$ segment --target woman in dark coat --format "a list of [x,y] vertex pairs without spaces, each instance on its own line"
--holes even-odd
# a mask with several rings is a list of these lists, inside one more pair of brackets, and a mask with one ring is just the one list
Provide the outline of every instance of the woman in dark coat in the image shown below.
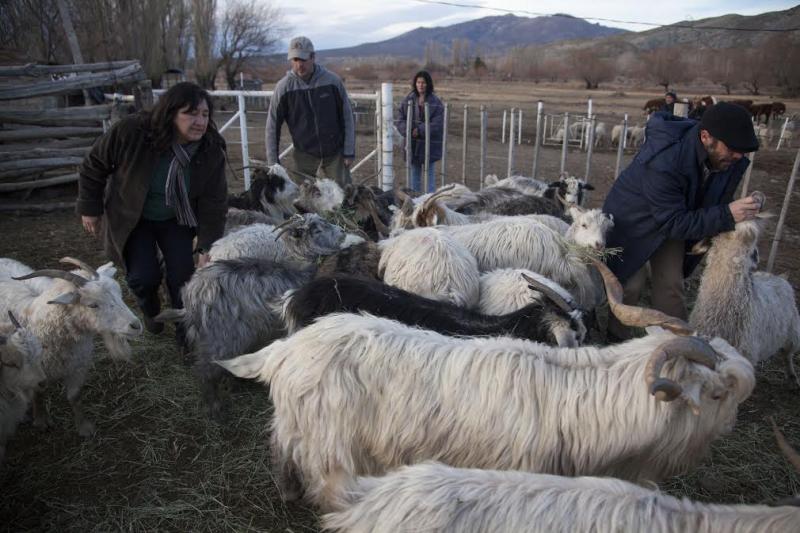
[[[193,239],[197,237],[198,266],[207,262],[207,251],[213,242],[222,236],[227,208],[227,187],[224,168],[225,144],[212,120],[213,104],[209,94],[197,85],[187,82],[176,85],[162,95],[153,109],[121,120],[97,141],[79,168],[79,195],[76,209],[87,232],[96,237],[103,233],[106,253],[116,263],[124,267],[128,284],[142,310],[146,328],[152,333],[160,333],[164,325],[152,320],[162,307],[158,292],[162,277],[158,249],[163,257],[167,284],[172,307],[182,308],[180,289],[194,272]],[[182,340],[182,331],[177,331],[178,341]]]
[[[422,179],[425,157],[425,140],[427,136],[430,140],[429,151],[429,163],[427,181],[427,193],[436,190],[435,175],[435,162],[441,159],[442,153],[443,119],[444,107],[441,101],[434,93],[434,86],[430,74],[426,71],[422,70],[415,75],[412,82],[412,90],[403,100],[398,109],[398,118],[395,125],[404,137],[407,131],[407,118],[409,101],[411,105],[411,186],[414,191],[423,192]],[[424,108],[426,102],[429,108],[429,124],[426,132]]]

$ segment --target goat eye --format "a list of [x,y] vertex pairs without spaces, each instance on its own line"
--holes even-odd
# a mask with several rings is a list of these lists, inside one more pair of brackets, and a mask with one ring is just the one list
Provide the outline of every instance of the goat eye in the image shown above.
[[95,303],[90,303],[92,304],[87,304],[87,307],[94,309],[99,308],[99,304]]
[[581,227],[585,229],[587,228],[587,225],[586,224],[582,224]]

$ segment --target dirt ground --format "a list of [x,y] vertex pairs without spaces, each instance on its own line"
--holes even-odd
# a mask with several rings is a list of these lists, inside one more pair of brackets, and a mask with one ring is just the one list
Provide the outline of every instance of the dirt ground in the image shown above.
[[[87,382],[85,400],[88,412],[97,422],[98,431],[93,439],[81,439],[74,430],[62,391],[55,387],[47,392],[56,425],[43,433],[24,423],[8,444],[7,461],[0,469],[0,531],[317,531],[316,513],[302,504],[284,504],[277,495],[269,466],[268,423],[271,406],[265,389],[259,384],[235,383],[230,386],[230,406],[224,424],[211,423],[203,413],[194,379],[175,351],[170,329],[160,336],[148,336],[135,344],[133,363],[105,360],[98,361]],[[778,452],[766,418],[772,415],[794,445],[800,449],[800,414],[797,409],[799,392],[786,387],[781,361],[773,360],[759,366],[756,392],[741,407],[735,431],[713,444],[711,455],[698,469],[660,484],[670,494],[717,503],[761,503],[800,492],[800,480]],[[69,254],[97,265],[105,262],[100,245],[83,234],[76,216],[67,210],[44,214],[0,214],[0,257],[12,257],[37,268],[59,267],[58,258]],[[503,107],[522,106],[528,114],[539,97],[556,112],[584,111],[586,91],[528,84],[464,84],[452,87],[439,85],[439,93],[454,106],[485,104],[491,109],[487,172],[505,176],[508,146],[500,143],[500,114]],[[767,196],[769,209],[779,213],[797,149],[763,150],[756,155],[750,190],[762,190]],[[796,191],[792,196],[774,272],[786,274],[796,289],[800,279],[800,217]],[[611,125],[627,112],[643,122],[638,107],[658,90],[594,93],[596,112]],[[589,198],[589,206],[599,206],[613,181],[617,153],[608,147],[594,154],[589,180],[598,188]],[[452,117],[446,181],[461,181],[461,118]],[[478,116],[472,115],[470,126],[466,183],[475,189],[479,185]],[[514,167],[517,173],[531,174],[533,122],[526,120]],[[231,190],[241,190],[241,158],[235,129],[228,132]],[[540,152],[539,178],[557,178],[561,150],[546,146]],[[250,113],[251,157],[263,157],[263,115]],[[567,171],[582,177],[585,170],[585,153],[575,149],[568,154]],[[358,154],[365,154],[374,148],[374,138],[367,125],[359,124]],[[762,269],[765,264],[774,230],[773,223],[761,245]],[[372,178],[376,166],[371,160],[354,175],[356,180]],[[65,187],[49,191],[48,196],[74,197],[75,190]],[[400,151],[395,151],[396,175],[405,178]],[[788,101],[789,113],[799,112],[800,102]],[[217,123],[226,122],[224,112]]]

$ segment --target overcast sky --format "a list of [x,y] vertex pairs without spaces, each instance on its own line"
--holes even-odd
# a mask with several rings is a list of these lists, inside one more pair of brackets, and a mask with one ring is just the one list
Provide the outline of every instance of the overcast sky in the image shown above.
[[[270,0],[283,10],[293,35],[303,34],[310,38],[318,50],[351,46],[367,42],[382,41],[421,26],[429,27],[444,26],[487,16],[503,14],[493,10],[425,4],[410,0],[397,1],[393,0]],[[630,0],[607,2],[580,0],[555,0],[533,1],[517,0],[495,1],[473,0],[452,0],[458,3],[487,6],[516,10],[518,15],[535,16],[524,11],[546,14],[565,13],[605,25],[636,31],[650,30],[653,26],[591,20],[591,17],[668,24],[684,20],[693,20],[733,13],[747,15],[788,9],[797,2],[774,0],[729,0],[725,1],[669,0],[653,1]]]

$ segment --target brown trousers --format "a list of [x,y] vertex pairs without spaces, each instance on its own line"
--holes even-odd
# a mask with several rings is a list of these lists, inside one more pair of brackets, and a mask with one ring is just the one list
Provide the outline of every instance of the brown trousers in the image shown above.
[[294,149],[293,152],[293,158],[296,170],[307,176],[311,176],[316,177],[320,168],[326,177],[335,181],[342,187],[352,182],[352,180],[349,168],[344,165],[344,159],[341,153],[326,158],[322,158]]
[[[671,240],[666,240],[649,259],[651,283],[651,307],[672,316],[683,319],[687,319],[687,312],[684,295],[683,263],[685,252],[685,241]],[[637,305],[647,280],[647,263],[624,284],[624,290],[623,303],[631,305]],[[620,339],[628,339],[632,337],[631,329],[623,325],[614,317],[610,315],[608,325],[608,331]]]

